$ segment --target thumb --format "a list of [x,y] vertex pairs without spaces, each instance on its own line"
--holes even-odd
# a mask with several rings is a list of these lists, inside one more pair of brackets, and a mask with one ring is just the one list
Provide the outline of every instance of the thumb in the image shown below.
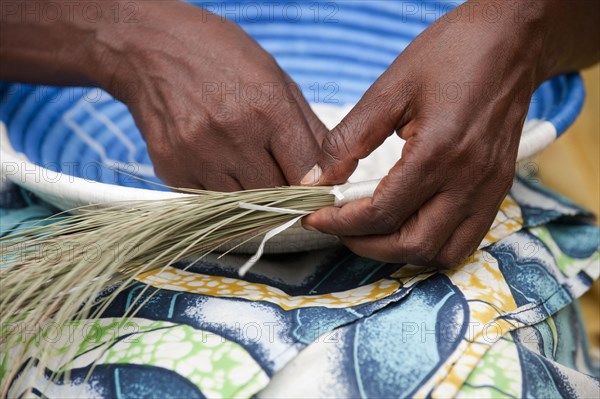
[[344,183],[357,167],[359,160],[366,157],[384,142],[386,138],[394,132],[396,123],[395,118],[393,118],[389,101],[376,93],[376,88],[372,87],[340,123],[332,130],[325,135],[317,162],[301,181],[301,185],[327,185]]

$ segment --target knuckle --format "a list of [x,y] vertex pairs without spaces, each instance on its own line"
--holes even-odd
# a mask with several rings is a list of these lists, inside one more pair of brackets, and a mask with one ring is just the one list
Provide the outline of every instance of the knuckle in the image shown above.
[[429,263],[437,255],[437,250],[432,243],[429,243],[426,241],[412,239],[402,242],[401,247],[402,245],[402,257],[407,261],[416,265],[425,265]]
[[399,228],[399,222],[396,214],[391,210],[387,207],[375,205],[373,205],[369,208],[370,212],[369,218],[373,221],[372,225],[375,233],[382,234],[387,234],[391,233],[395,231]]
[[177,115],[173,121],[173,127],[170,133],[175,133],[173,134],[168,134],[169,137],[165,137],[163,144],[168,145],[173,153],[173,147],[180,146],[184,149],[197,146],[201,133],[205,129],[202,123],[196,116]]
[[333,161],[338,162],[344,159],[349,155],[349,151],[343,129],[336,129],[325,135],[322,147],[323,152]]
[[429,262],[433,260],[437,254],[439,248],[433,240],[423,239],[425,240],[416,240],[417,245],[414,247],[415,255],[422,259],[426,262]]
[[341,229],[345,229],[352,225],[352,222],[349,216],[340,214],[341,213],[336,213],[333,217],[331,221],[332,226],[336,226]]
[[410,259],[419,259],[418,252],[419,254],[420,248],[420,243],[417,241],[412,239],[410,240],[406,240],[402,242],[402,251],[405,258]]
[[208,124],[212,127],[217,130],[225,130],[232,125],[236,123],[236,116],[238,113],[234,112],[231,106],[227,105],[222,105],[217,109],[213,110],[212,112],[208,113]]
[[284,108],[283,103],[278,100],[280,99],[265,99],[264,101],[260,101],[252,102],[247,105],[248,109],[247,111],[251,118],[263,122],[267,122],[273,120],[279,120],[281,119],[279,111]]

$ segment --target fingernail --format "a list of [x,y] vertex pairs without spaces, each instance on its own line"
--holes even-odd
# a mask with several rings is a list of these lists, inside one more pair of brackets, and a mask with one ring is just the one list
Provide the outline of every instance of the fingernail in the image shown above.
[[322,170],[318,164],[317,164],[313,166],[313,167],[303,178],[301,181],[301,185],[314,185],[318,184],[322,174]]

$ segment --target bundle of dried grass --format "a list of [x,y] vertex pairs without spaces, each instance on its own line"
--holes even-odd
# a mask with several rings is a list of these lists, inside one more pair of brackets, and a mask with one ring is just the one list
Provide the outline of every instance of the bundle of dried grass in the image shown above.
[[[339,192],[329,187],[284,187],[229,193],[186,190],[189,196],[164,200],[115,203],[101,208],[90,206],[76,209],[76,214],[63,213],[18,229],[0,239],[2,265],[0,272],[2,287],[0,291],[1,322],[3,326],[20,325],[19,331],[36,331],[36,327],[50,320],[59,326],[79,320],[98,319],[112,300],[131,285],[136,275],[159,268],[165,268],[183,259],[192,257],[198,260],[228,243],[243,243],[253,238],[293,223],[300,215],[333,205]],[[41,339],[36,332],[25,339],[21,334],[14,334],[15,329],[3,328],[0,338],[4,366],[9,358],[13,365],[28,364],[18,372],[25,373],[35,367],[40,373],[48,363],[50,355],[48,348],[34,344]],[[17,371],[1,367],[2,397],[6,396]],[[129,319],[144,303],[136,299],[126,314]],[[66,370],[73,353],[65,353],[61,362]],[[113,288],[110,294],[97,299],[108,286]],[[101,253],[89,257],[90,247]],[[53,377],[65,377],[64,373],[56,370]],[[145,295],[143,290],[138,295],[138,299]],[[365,191],[372,190],[373,183]]]

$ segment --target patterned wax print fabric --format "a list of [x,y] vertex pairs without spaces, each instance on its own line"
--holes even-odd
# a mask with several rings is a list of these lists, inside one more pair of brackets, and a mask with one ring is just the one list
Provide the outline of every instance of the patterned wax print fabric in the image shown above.
[[[589,360],[584,328],[578,312],[577,300],[600,275],[599,229],[591,224],[589,213],[530,181],[516,180],[481,248],[457,269],[443,271],[399,264],[386,264],[356,256],[342,247],[307,253],[267,256],[242,280],[235,273],[246,257],[231,255],[219,261],[210,258],[189,268],[182,263],[161,272],[146,272],[111,304],[98,321],[73,325],[68,332],[39,344],[50,345],[57,358],[49,363],[58,370],[66,345],[79,347],[78,356],[70,366],[70,380],[48,380],[54,370],[47,369],[35,380],[33,392],[48,397],[155,398],[306,397],[382,398],[395,397],[600,397],[599,368]],[[50,216],[55,210],[16,186],[4,182],[0,195],[3,234],[25,222]],[[20,397],[27,375],[18,372],[10,382],[9,397]],[[3,349],[0,361],[0,375],[22,367]],[[153,295],[130,322],[124,324],[121,318],[134,301],[143,301]],[[97,345],[109,340],[109,347]]]
[[[161,398],[301,397],[372,398],[407,397],[600,397],[598,365],[591,363],[576,301],[599,276],[599,232],[587,212],[529,180],[516,180],[480,250],[454,271],[442,271],[406,265],[381,263],[358,257],[341,246],[321,251],[264,257],[243,280],[235,273],[246,257],[230,255],[223,259],[209,258],[188,268],[182,263],[163,271],[139,275],[135,284],[119,295],[98,321],[70,325],[68,331],[38,344],[50,346],[56,355],[34,382],[33,394],[40,397]],[[338,106],[353,105],[416,35],[461,1],[400,2],[368,0],[343,2],[226,0],[195,3],[235,21],[268,51],[299,85],[310,103]],[[155,182],[145,145],[139,133],[124,147],[102,127],[102,115],[124,131],[136,130],[125,105],[103,95],[95,103],[90,89],[0,85],[1,98],[15,101],[0,102],[0,117],[6,121],[13,145],[35,162],[50,167],[73,161],[73,174],[90,178],[77,166],[112,158],[146,165],[144,177]],[[6,181],[0,188],[1,235],[26,222],[51,216],[56,210]],[[49,380],[53,372],[63,368],[60,355],[69,347],[78,347],[78,357],[69,367],[71,380]],[[0,348],[0,379],[23,367],[11,358],[10,348]],[[542,95],[529,109],[529,118],[546,120],[553,109]],[[28,375],[17,372],[10,383],[9,397],[21,397]],[[98,131],[102,158],[81,138]],[[121,318],[133,304],[148,300],[130,323]],[[570,77],[541,86],[548,91],[578,78]],[[126,184],[111,173],[94,178],[113,184]],[[557,130],[563,132],[569,118],[556,119]],[[32,94],[53,99],[43,104]],[[145,182],[128,184],[152,189]],[[110,340],[109,348],[97,345]]]

